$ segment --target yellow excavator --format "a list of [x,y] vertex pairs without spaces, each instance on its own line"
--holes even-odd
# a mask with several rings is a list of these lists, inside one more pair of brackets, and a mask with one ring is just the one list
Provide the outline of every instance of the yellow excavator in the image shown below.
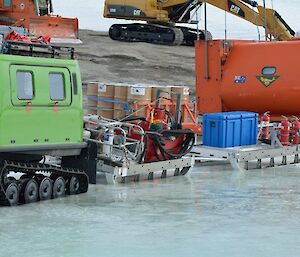
[[205,3],[216,7],[250,22],[257,26],[264,27],[266,31],[267,38],[277,40],[287,40],[294,37],[295,33],[276,11],[259,5],[256,1],[248,0],[206,0],[202,1],[198,0],[105,0],[104,17],[131,20],[137,20],[146,21],[145,25],[141,23],[125,24],[116,24],[112,25],[109,31],[110,37],[114,40],[134,42],[144,42],[171,45],[193,45],[198,36],[201,39],[211,39],[211,35],[209,32],[188,27],[174,25],[177,23],[192,23],[194,13]]

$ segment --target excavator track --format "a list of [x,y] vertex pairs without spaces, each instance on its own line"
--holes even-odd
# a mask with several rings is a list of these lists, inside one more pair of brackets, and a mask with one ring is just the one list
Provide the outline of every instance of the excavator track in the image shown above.
[[[21,204],[25,204],[35,202],[41,200],[48,200],[54,198],[62,197],[66,194],[73,195],[87,192],[88,188],[88,177],[85,172],[77,169],[72,169],[57,167],[52,165],[37,163],[36,164],[7,161],[1,161],[0,182],[0,206],[13,206]],[[24,174],[18,179],[9,175],[12,172]]]
[[[158,24],[143,24],[136,23],[132,24],[115,24],[111,26],[109,31],[109,35],[111,39],[120,41],[129,42],[143,42],[156,44],[167,45],[184,45],[193,46],[198,34],[200,39],[205,39],[205,35],[204,31],[193,29],[194,28],[182,27],[170,26]],[[208,39],[212,39],[211,34],[207,32]]]
[[141,24],[135,23],[133,24],[118,24],[112,25],[109,31],[109,35],[111,39],[120,41],[131,42],[143,42],[157,44],[167,45],[182,44],[182,31],[178,30],[171,27],[155,24]]
[[183,34],[184,39],[182,45],[193,46],[194,46],[194,42],[199,38],[199,40],[203,40],[208,39],[206,40],[211,40],[213,39],[212,34],[208,31],[202,30],[198,30],[193,28],[178,26],[177,28],[181,30]]

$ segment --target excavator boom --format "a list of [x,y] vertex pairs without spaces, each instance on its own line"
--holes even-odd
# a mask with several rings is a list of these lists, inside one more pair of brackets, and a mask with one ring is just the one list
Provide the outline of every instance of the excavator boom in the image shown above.
[[[159,43],[167,43],[160,39],[165,37],[165,31],[162,31],[162,26],[166,29],[170,37],[173,37],[171,44],[174,42],[178,43],[178,33],[177,29],[181,30],[183,39],[181,43],[188,45],[193,45],[193,41],[198,37],[196,31],[182,27],[177,28],[173,25],[176,23],[191,23],[193,12],[199,8],[205,2],[196,0],[105,0],[104,17],[122,19],[147,21],[147,25],[136,24],[132,25],[124,24],[119,26],[114,24],[110,31],[110,38],[125,41],[141,41]],[[257,1],[247,0],[205,0],[206,3],[228,12],[257,26],[264,27],[266,31],[267,38],[281,41],[290,39],[294,37],[295,33],[275,10],[258,5]],[[200,40],[205,38],[204,32],[200,30]],[[206,34],[206,37],[210,38],[210,34]],[[159,24],[159,26],[152,24]]]
[[275,10],[258,5],[257,1],[241,0],[229,0],[225,1],[215,0],[207,0],[207,3],[232,14],[247,21],[248,21],[257,26],[264,27],[266,30],[267,37],[270,39],[274,39],[280,41],[288,40],[295,36],[295,33]]

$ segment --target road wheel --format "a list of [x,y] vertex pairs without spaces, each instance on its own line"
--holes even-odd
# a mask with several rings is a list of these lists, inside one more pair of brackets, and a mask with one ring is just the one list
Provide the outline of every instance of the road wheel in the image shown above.
[[80,184],[79,180],[76,176],[72,176],[71,180],[70,178],[69,187],[69,193],[70,195],[79,194],[80,192]]
[[38,199],[39,192],[38,187],[39,189],[38,184],[34,179],[30,179],[26,184],[24,191],[24,199],[25,203],[32,203],[37,201]]
[[58,177],[55,181],[53,185],[53,198],[56,198],[65,196],[65,192],[66,186],[65,181],[63,177]]
[[16,183],[12,183],[8,185],[5,192],[7,200],[8,200],[10,205],[13,206],[17,205],[19,200],[19,191],[18,187]]
[[52,182],[50,178],[46,177],[40,182],[39,190],[39,194],[40,200],[47,200],[51,199],[52,195]]

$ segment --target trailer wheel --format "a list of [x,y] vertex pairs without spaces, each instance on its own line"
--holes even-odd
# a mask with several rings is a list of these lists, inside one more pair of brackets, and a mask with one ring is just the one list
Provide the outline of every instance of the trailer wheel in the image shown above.
[[53,198],[56,198],[65,196],[65,192],[66,186],[65,181],[63,177],[58,177],[55,181],[53,187]]
[[12,183],[7,186],[9,187],[7,187],[5,192],[7,200],[8,200],[10,205],[13,206],[17,205],[19,200],[19,191],[18,187],[16,183]]
[[30,179],[26,184],[24,191],[24,199],[25,203],[32,203],[37,201],[38,199],[38,184],[34,179]]
[[50,178],[46,177],[40,182],[39,190],[39,194],[40,200],[47,200],[51,199],[52,195],[52,183]]

